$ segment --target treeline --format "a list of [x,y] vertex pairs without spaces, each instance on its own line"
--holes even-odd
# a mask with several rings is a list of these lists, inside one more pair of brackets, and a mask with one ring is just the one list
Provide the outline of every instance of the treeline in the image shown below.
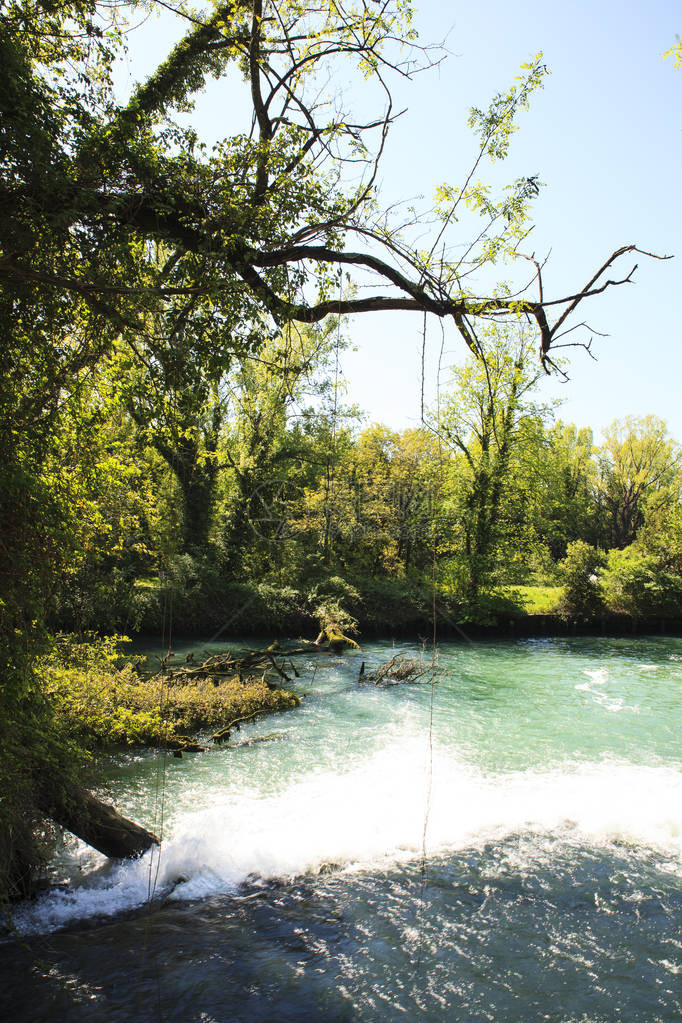
[[485,356],[457,367],[422,426],[395,432],[382,425],[364,425],[358,410],[346,406],[338,364],[343,343],[334,322],[323,328],[290,326],[253,356],[243,357],[210,379],[192,357],[130,350],[119,347],[72,400],[59,463],[70,466],[70,484],[78,498],[78,540],[52,597],[51,625],[64,630],[237,634],[310,629],[324,599],[374,632],[429,619],[434,586],[440,603],[458,621],[488,622],[518,600],[512,587],[565,585],[558,611],[581,618],[607,607],[640,617],[677,615],[682,587],[681,451],[658,417],[627,418],[612,424],[600,439],[555,417],[555,410],[540,401],[541,384],[528,337],[523,331],[490,331],[482,341]]

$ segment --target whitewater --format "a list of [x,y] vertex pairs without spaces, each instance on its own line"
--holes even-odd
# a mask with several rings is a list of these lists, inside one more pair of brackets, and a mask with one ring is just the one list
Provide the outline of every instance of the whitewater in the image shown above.
[[[208,951],[242,916],[267,913],[248,941],[267,935],[287,977],[292,968],[280,928],[300,934],[300,961],[276,1001],[283,1018],[306,1019],[301,1002],[347,1019],[440,1018],[504,1018],[504,1012],[538,1020],[679,1019],[682,883],[682,640],[656,638],[547,640],[440,646],[433,674],[416,684],[383,688],[357,683],[360,659],[375,665],[397,651],[430,660],[431,650],[376,642],[357,655],[311,659],[296,686],[304,701],[299,709],[245,726],[238,747],[166,759],[150,752],[113,757],[108,765],[109,790],[119,809],[161,835],[161,845],[136,862],[113,863],[64,835],[51,865],[52,888],[39,899],[16,909],[13,923],[24,940],[73,942],[81,927],[102,938],[105,976],[111,925],[137,935],[142,919],[202,920]],[[206,1019],[267,1019],[275,1004],[267,993],[255,1001],[236,988],[210,995]],[[335,944],[308,934],[309,912],[296,919],[302,895],[334,906],[330,919],[343,919]],[[543,992],[551,977],[576,989],[567,1006],[541,1014]],[[475,963],[501,943],[488,971],[477,975]],[[321,987],[316,962],[323,947],[330,986]],[[63,1018],[33,1008],[24,995],[26,1019]],[[629,962],[634,953],[637,969],[620,970],[608,981],[619,955]],[[241,957],[242,932],[228,955]],[[174,1001],[169,1018],[188,1018]],[[569,1015],[588,995],[584,1015]],[[80,1008],[70,1003],[66,1018],[79,1018]],[[522,993],[533,974],[532,995]]]

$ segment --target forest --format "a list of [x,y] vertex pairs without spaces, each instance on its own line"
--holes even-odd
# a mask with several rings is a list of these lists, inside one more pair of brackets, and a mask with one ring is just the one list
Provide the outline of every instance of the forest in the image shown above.
[[[35,839],[90,755],[57,706],[44,669],[59,636],[178,635],[312,636],[331,622],[350,636],[395,630],[428,635],[437,617],[448,628],[496,624],[539,610],[573,622],[599,621],[606,615],[676,621],[682,587],[682,466],[679,447],[657,416],[616,421],[601,439],[564,421],[542,398],[542,377],[562,372],[562,350],[578,307],[633,279],[632,259],[652,257],[629,244],[613,250],[598,267],[584,267],[585,286],[577,293],[547,297],[541,260],[524,251],[538,181],[532,176],[511,181],[496,194],[476,176],[487,161],[504,161],[520,116],[547,73],[541,54],[524,66],[516,83],[470,114],[472,170],[464,182],[443,185],[427,214],[399,214],[382,207],[377,171],[394,118],[390,84],[437,65],[440,52],[418,42],[405,1],[309,4],[252,0],[210,4],[200,16],[178,3],[184,34],[153,73],[121,100],[113,77],[139,4],[89,0],[4,0],[0,16],[0,304],[0,742],[0,890],[22,894],[39,855]],[[353,316],[387,310],[443,322],[459,339],[462,356],[415,427],[398,432],[370,423],[346,399],[339,358],[353,339]],[[183,117],[207,82],[230,73],[239,81],[234,98],[243,124],[210,149]],[[344,61],[364,90],[361,111],[323,94]],[[522,293],[511,278],[516,271],[532,282]],[[448,238],[470,231],[465,249]]]
[[[46,619],[53,631],[198,635],[311,634],[321,615],[330,614],[366,635],[398,629],[428,633],[435,586],[443,630],[466,625],[492,625],[539,610],[582,623],[619,615],[641,621],[677,618],[682,586],[681,450],[656,415],[613,422],[602,439],[557,418],[557,410],[541,402],[542,382],[528,335],[495,329],[485,337],[485,364],[473,358],[453,369],[435,410],[426,410],[422,426],[395,432],[379,424],[366,425],[359,410],[346,406],[338,367],[341,327],[332,320],[323,328],[289,326],[285,332],[211,382],[192,365],[134,364],[125,350],[116,350],[79,395],[77,414],[61,435],[60,464],[71,464],[79,498],[80,549],[55,582]],[[163,375],[162,403],[150,374]]]

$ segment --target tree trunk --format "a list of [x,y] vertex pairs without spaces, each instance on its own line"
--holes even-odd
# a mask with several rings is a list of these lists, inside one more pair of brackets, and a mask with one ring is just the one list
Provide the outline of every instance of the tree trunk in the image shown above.
[[113,858],[134,858],[140,856],[159,841],[154,835],[139,825],[121,816],[112,805],[102,802],[85,789],[71,789],[57,804],[52,798],[50,808],[45,808],[46,812],[55,822],[107,856]]

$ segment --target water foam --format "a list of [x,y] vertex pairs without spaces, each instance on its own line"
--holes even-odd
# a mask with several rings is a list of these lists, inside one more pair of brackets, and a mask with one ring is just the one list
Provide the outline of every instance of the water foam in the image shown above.
[[[236,890],[247,878],[290,878],[328,866],[373,868],[421,855],[429,778],[428,753],[423,739],[395,735],[362,764],[339,772],[311,772],[279,793],[268,795],[253,790],[235,793],[199,811],[180,812],[168,823],[160,853],[155,851],[138,861],[116,865],[93,876],[77,889],[53,891],[17,914],[17,925],[22,932],[50,930],[92,915],[110,915],[143,905],[151,895],[183,900]],[[682,773],[670,766],[639,766],[620,762],[574,763],[552,769],[485,774],[442,747],[433,751],[432,790],[427,831],[427,851],[432,854],[464,848],[517,833],[530,835],[557,832],[589,845],[619,842],[661,851],[682,871]]]
[[610,696],[598,687],[605,685],[609,680],[609,674],[607,669],[602,668],[594,670],[586,670],[582,673],[587,676],[591,681],[575,684],[575,690],[589,695],[595,703],[612,713],[617,713],[625,709],[637,714],[640,709],[636,706],[626,705],[622,697],[618,696]]

